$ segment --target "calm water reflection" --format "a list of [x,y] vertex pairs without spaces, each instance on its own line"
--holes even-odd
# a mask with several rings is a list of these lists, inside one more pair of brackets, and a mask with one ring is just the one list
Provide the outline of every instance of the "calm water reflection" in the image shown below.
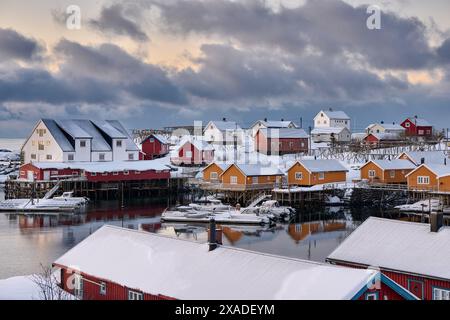
[[[180,238],[203,242],[207,241],[207,233],[204,226],[198,225],[170,224],[161,224],[159,217],[168,204],[156,204],[145,201],[141,201],[121,210],[116,202],[109,201],[91,205],[85,213],[66,216],[50,215],[28,216],[0,213],[0,279],[18,275],[26,275],[39,271],[40,264],[49,264],[103,225],[110,224],[140,230],[159,233]],[[268,253],[318,261],[322,261],[366,218],[372,214],[365,209],[364,213],[337,208],[330,208],[316,212],[304,212],[289,223],[277,225],[269,228],[246,226],[226,226],[223,231],[223,244]]]

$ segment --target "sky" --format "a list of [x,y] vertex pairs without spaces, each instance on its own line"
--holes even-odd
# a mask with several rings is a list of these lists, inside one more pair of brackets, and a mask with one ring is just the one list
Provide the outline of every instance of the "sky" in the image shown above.
[[[318,111],[329,108],[344,110],[353,118],[353,131],[362,131],[369,123],[382,121],[399,123],[407,117],[417,115],[430,121],[438,128],[450,127],[450,2],[446,0],[368,0],[127,0],[123,1],[87,0],[42,0],[38,1],[0,0],[0,137],[26,137],[39,118],[120,119],[129,128],[157,128],[225,118],[236,121],[243,127],[249,126],[257,119],[288,119],[300,122],[307,128]],[[381,10],[381,29],[367,29],[367,7],[377,5]],[[71,5],[79,6],[81,14],[80,29],[68,29],[66,21],[72,17],[65,10]]]

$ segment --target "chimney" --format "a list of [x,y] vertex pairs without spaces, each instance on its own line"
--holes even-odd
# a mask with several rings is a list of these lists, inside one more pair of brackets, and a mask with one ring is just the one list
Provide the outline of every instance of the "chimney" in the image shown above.
[[329,108],[329,111],[332,112],[334,110],[331,108]]
[[384,121],[381,121],[381,124],[384,124]]
[[284,121],[283,117],[281,120],[282,121]]
[[430,231],[433,232],[437,233],[443,225],[443,213],[439,212],[432,212],[430,215]]
[[267,118],[264,118],[264,122],[267,122]]
[[216,228],[216,223],[214,218],[212,218],[209,223],[208,238],[209,251],[212,251],[216,249],[219,244],[222,244],[222,230]]
[[227,119],[225,117],[222,119],[224,123],[225,121],[226,123]]
[[421,164],[425,164],[425,158],[421,158],[420,162]]

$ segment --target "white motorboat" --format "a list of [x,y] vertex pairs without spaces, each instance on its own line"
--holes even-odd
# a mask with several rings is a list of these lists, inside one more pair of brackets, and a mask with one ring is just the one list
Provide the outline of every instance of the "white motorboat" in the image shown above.
[[64,192],[61,196],[57,196],[52,198],[52,200],[58,201],[62,201],[66,202],[75,203],[80,205],[85,204],[89,201],[89,199],[85,197],[75,197],[73,196],[73,192]]
[[263,216],[259,216],[255,214],[243,214],[230,211],[228,212],[214,213],[206,211],[194,211],[190,212],[176,211],[165,211],[161,217],[161,221],[166,222],[188,222],[205,223],[209,223],[211,219],[215,219],[216,223],[223,224],[256,224],[261,225],[268,224],[272,221],[267,217]]
[[[431,212],[442,211],[442,207],[443,207],[439,199],[433,199],[429,200],[424,200],[411,204],[400,205],[395,207],[395,209],[398,209],[403,212],[419,212],[417,213],[426,212]],[[430,208],[430,204],[431,206],[431,211]]]

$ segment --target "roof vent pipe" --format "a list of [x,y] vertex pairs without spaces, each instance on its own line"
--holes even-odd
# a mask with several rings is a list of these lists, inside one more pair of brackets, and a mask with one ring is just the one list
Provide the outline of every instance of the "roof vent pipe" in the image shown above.
[[421,158],[420,162],[421,164],[425,164],[425,158]]

